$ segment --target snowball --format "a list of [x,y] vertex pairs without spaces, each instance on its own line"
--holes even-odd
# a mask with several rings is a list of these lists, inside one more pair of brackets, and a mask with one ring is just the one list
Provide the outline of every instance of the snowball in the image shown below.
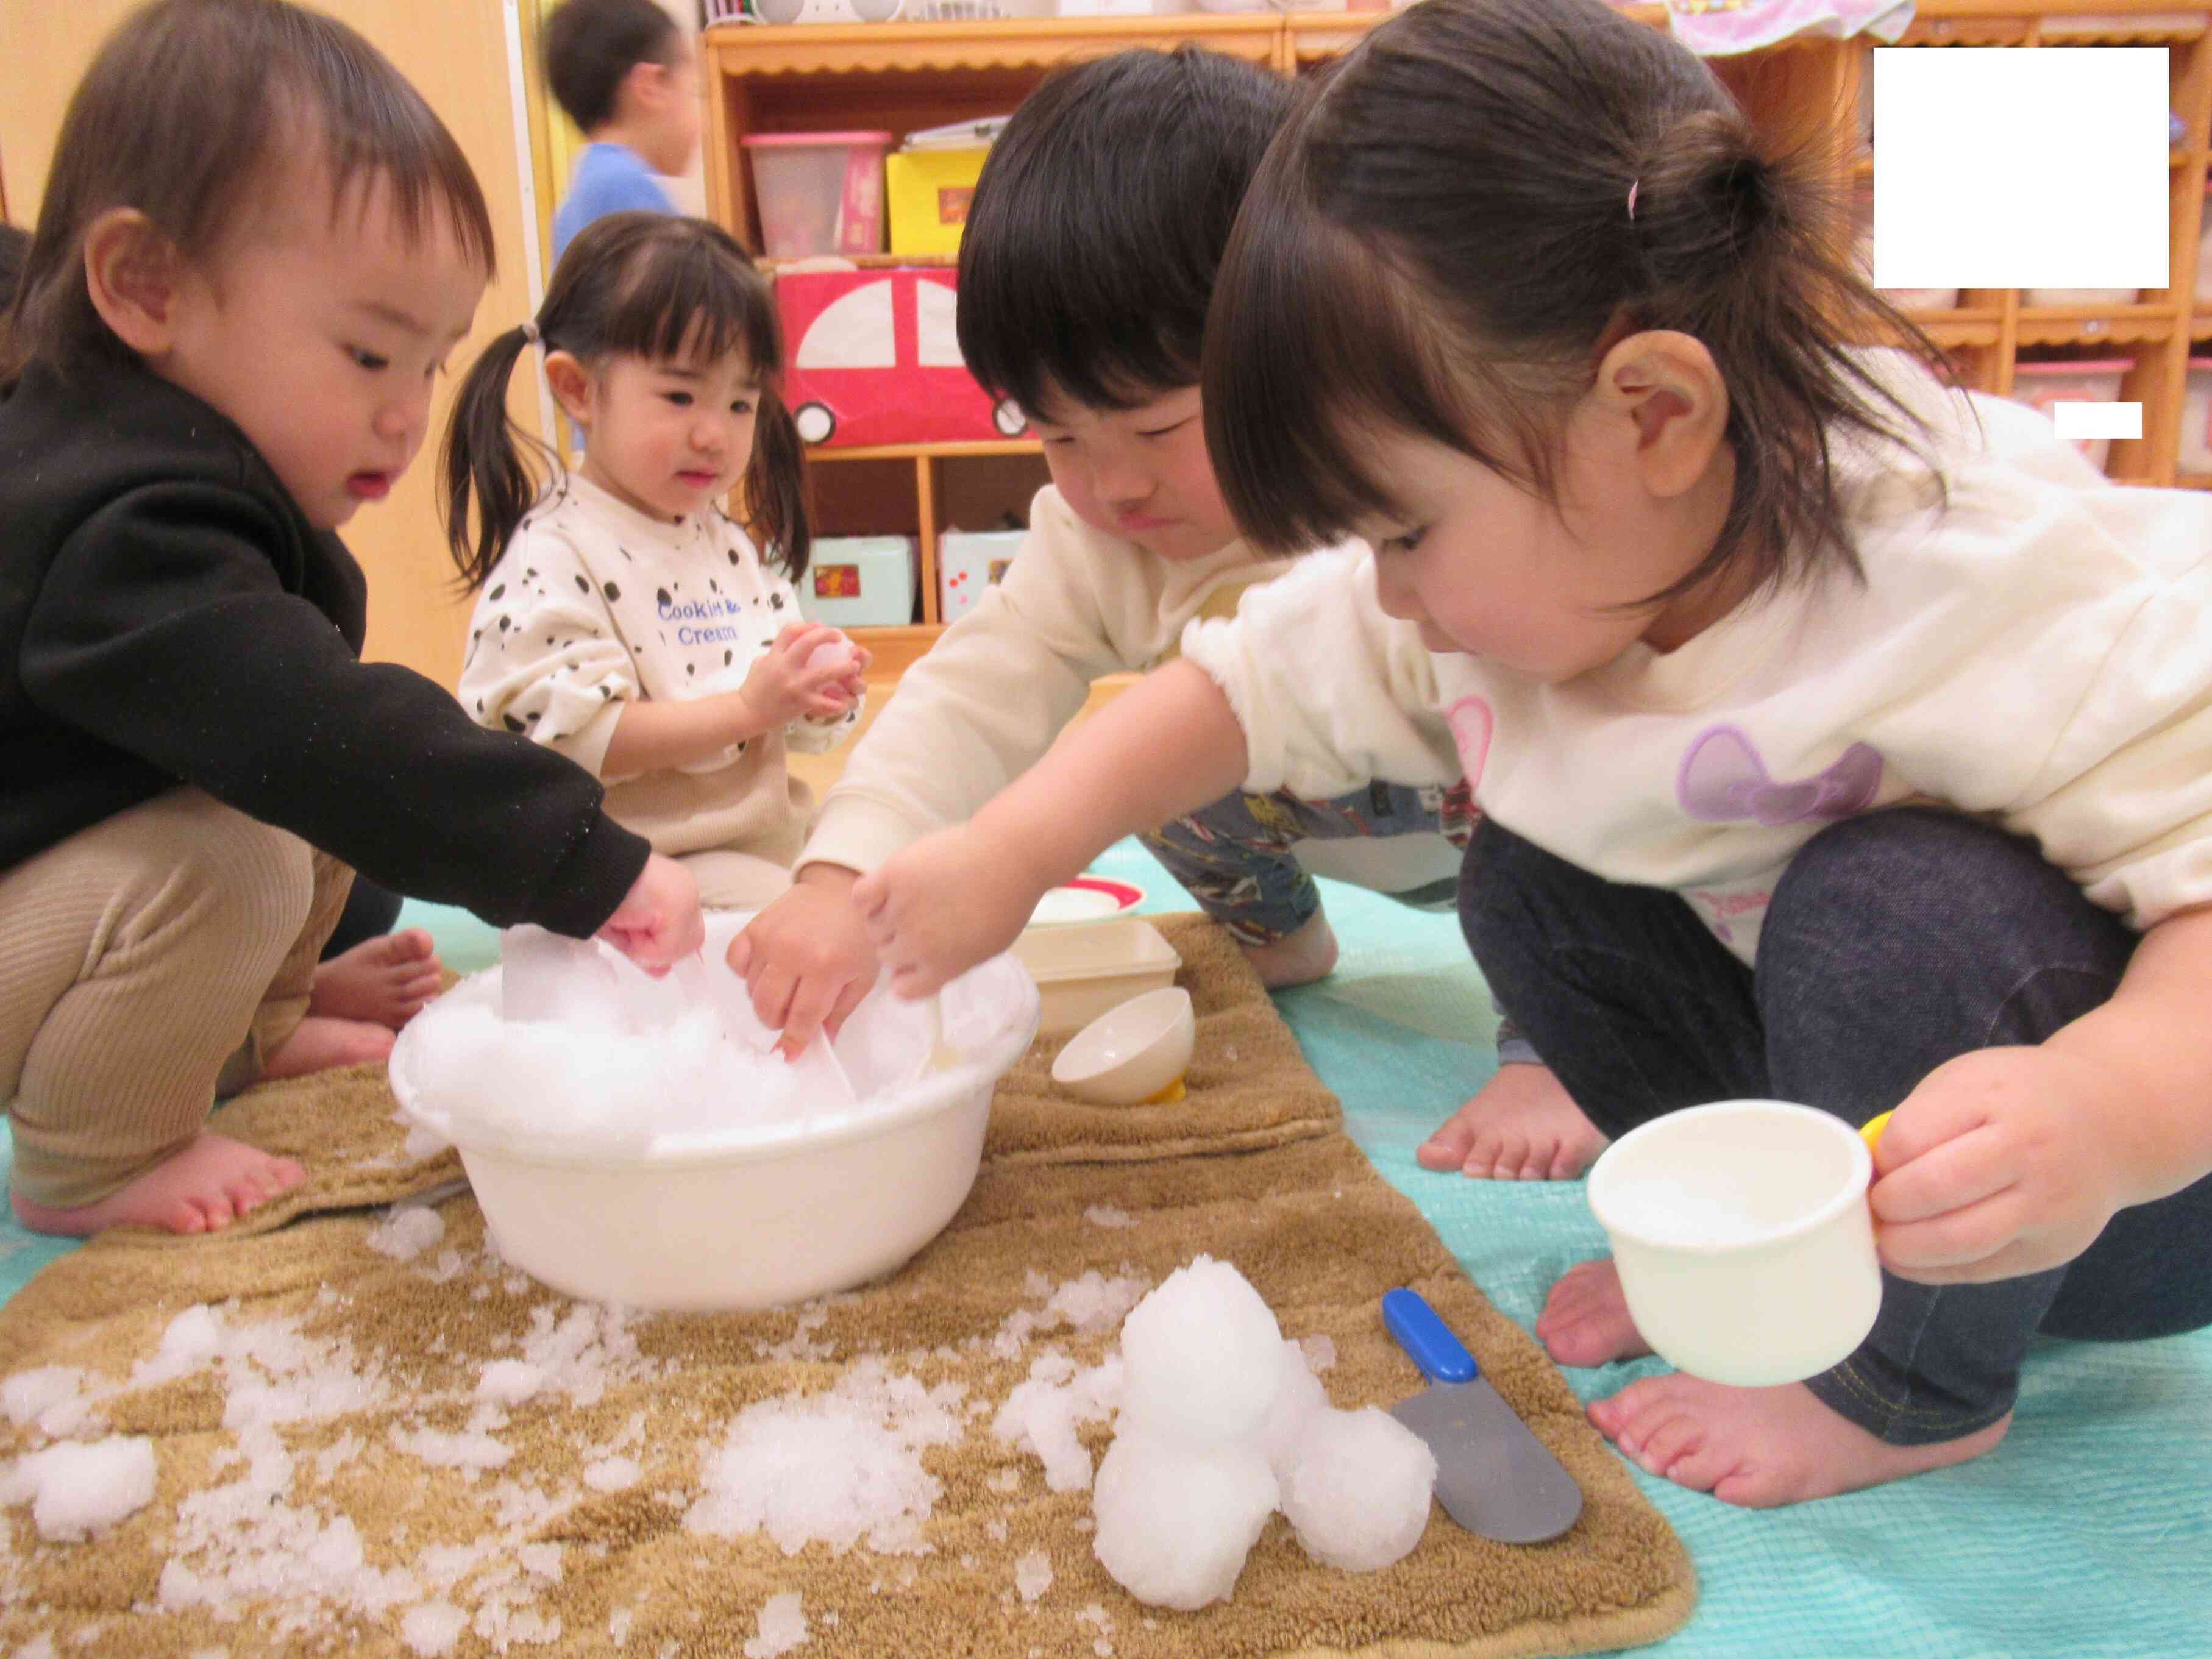
[[809,1629],[802,1610],[802,1598],[798,1593],[784,1592],[769,1596],[758,1613],[758,1634],[744,1643],[743,1650],[747,1659],[774,1659],[807,1641]]
[[857,668],[859,660],[856,650],[846,635],[833,631],[832,635],[813,648],[805,661],[804,672],[811,674],[819,671],[835,669],[841,676],[848,675]]
[[1282,1374],[1281,1333],[1274,1316],[1252,1285],[1230,1264],[1202,1255],[1173,1273],[1133,1310],[1123,1322],[1121,1343],[1125,1368],[1123,1426],[1209,1443],[1255,1433],[1266,1418]]
[[1427,1525],[1437,1463],[1424,1440],[1383,1410],[1371,1407],[1354,1412],[1324,1410],[1308,1418],[1293,1451],[1289,1474],[1282,1480],[1281,1505],[1309,1556],[1349,1571],[1370,1571],[1396,1562],[1415,1547]]
[[444,1235],[444,1222],[436,1211],[424,1204],[398,1206],[370,1229],[364,1240],[368,1248],[398,1261],[409,1261],[441,1242]]
[[1311,1370],[1302,1344],[1285,1339],[1280,1346],[1280,1368],[1276,1393],[1260,1431],[1261,1444],[1279,1481],[1285,1479],[1300,1439],[1312,1417],[1328,1409],[1329,1403],[1323,1385]]
[[144,1437],[117,1437],[88,1443],[73,1442],[58,1443],[21,1458],[0,1480],[0,1504],[32,1503],[33,1521],[41,1537],[54,1541],[78,1541],[118,1522],[151,1502],[155,1486],[155,1459],[151,1440]]
[[546,1377],[542,1368],[522,1360],[499,1360],[487,1364],[481,1372],[475,1392],[477,1398],[503,1404],[519,1404],[531,1398],[545,1386]]
[[1263,1453],[1250,1440],[1206,1448],[1125,1431],[1118,1436],[1101,1462],[1094,1487],[1095,1553],[1111,1577],[1139,1601],[1188,1611],[1230,1597],[1248,1554],[1276,1505],[1279,1488]]

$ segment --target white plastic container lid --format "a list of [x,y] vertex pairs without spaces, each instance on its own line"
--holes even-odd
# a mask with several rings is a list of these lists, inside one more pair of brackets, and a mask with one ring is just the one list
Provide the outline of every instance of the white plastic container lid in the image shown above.
[[955,122],[908,134],[902,147],[904,151],[988,148],[996,140],[1012,118],[1007,114],[973,120]]

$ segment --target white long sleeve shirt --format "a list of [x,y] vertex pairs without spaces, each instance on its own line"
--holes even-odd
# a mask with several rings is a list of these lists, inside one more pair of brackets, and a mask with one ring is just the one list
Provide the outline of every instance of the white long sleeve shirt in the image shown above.
[[1604,878],[1677,890],[1741,959],[1750,963],[1772,886],[1800,846],[1836,818],[1906,802],[1944,805],[2028,836],[2096,902],[2142,928],[2212,897],[2212,495],[2112,486],[2035,412],[1998,399],[1952,396],[1916,373],[1898,380],[1935,427],[1948,508],[1925,473],[1838,446],[1838,488],[1867,580],[1832,573],[1748,604],[1670,653],[1636,645],[1611,664],[1560,685],[1540,684],[1465,654],[1433,654],[1376,606],[1373,555],[1318,558],[1247,599],[1234,620],[1194,622],[1182,651],[1219,684],[1248,734],[1249,788],[1325,795],[1370,775],[1415,784],[1468,777],[1479,805],[1507,828]]
[[1171,562],[1081,520],[1049,484],[1034,497],[1028,532],[1003,578],[902,678],[896,694],[855,748],[838,783],[831,788],[802,859],[868,871],[923,834],[963,822],[1037,760],[1082,707],[1092,681],[1107,674],[1147,669],[1173,653],[1186,623],[1217,609],[1226,615],[1246,588],[1291,569],[1291,562],[1261,559],[1240,541],[1197,562]]
[[524,520],[478,595],[459,690],[465,709],[483,726],[524,733],[575,761],[607,782],[606,810],[666,855],[727,848],[788,865],[795,859],[814,813],[811,791],[787,774],[787,750],[823,753],[845,739],[860,717],[859,704],[831,722],[802,719],[674,771],[608,777],[604,759],[623,711],[636,700],[680,701],[732,691],[799,611],[792,583],[765,566],[744,532],[717,507],[672,525],[643,514],[574,471]]

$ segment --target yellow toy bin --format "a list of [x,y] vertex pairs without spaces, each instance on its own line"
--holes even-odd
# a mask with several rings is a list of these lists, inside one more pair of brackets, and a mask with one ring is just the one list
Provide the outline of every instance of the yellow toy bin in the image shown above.
[[884,161],[890,252],[894,256],[950,255],[957,252],[970,201],[988,149],[978,148],[908,149],[887,155]]

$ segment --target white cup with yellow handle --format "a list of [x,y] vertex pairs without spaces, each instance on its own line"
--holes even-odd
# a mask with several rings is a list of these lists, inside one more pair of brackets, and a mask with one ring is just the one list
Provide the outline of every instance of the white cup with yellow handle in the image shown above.
[[1611,1241],[1625,1298],[1638,1330],[1657,1354],[1684,1372],[1727,1385],[1754,1387],[1801,1381],[1836,1365],[1856,1348],[1871,1329],[1881,1304],[1881,1280],[1867,1192],[1874,1172],[1869,1146],[1883,1120],[1862,1133],[1838,1115],[1800,1104],[1741,1099],[1686,1109],[1644,1124],[1610,1145],[1589,1173],[1587,1200]]

